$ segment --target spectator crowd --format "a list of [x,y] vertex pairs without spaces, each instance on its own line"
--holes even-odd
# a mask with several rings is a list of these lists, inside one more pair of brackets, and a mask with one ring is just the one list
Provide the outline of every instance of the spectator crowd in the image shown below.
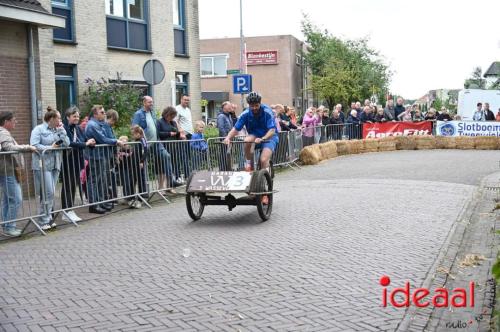
[[[94,105],[82,121],[78,107],[71,107],[63,114],[51,107],[47,108],[42,123],[32,130],[29,145],[18,144],[11,134],[17,123],[15,114],[10,111],[0,111],[0,165],[1,229],[7,236],[18,236],[22,231],[16,227],[16,220],[23,201],[23,188],[28,172],[32,172],[38,209],[37,223],[44,232],[57,226],[54,220],[56,193],[56,184],[61,182],[60,203],[63,220],[76,223],[82,219],[70,208],[76,207],[76,194],[79,193],[82,204],[89,205],[89,213],[103,214],[114,209],[118,195],[118,186],[122,186],[123,202],[131,208],[141,208],[149,192],[148,174],[155,174],[160,191],[175,192],[173,188],[183,185],[193,170],[202,169],[207,161],[208,145],[204,135],[205,125],[203,121],[193,122],[189,95],[183,95],[179,105],[165,107],[158,119],[153,109],[153,99],[147,95],[143,98],[142,107],[134,113],[131,124],[130,136],[115,137],[114,129],[119,119],[119,113],[111,109],[106,110],[100,105]],[[341,104],[337,104],[332,111],[323,106],[308,108],[302,116],[298,115],[294,107],[278,104],[270,106],[275,115],[276,128],[282,133],[300,129],[303,146],[330,140],[361,138],[361,127],[364,123],[439,121],[460,120],[456,114],[453,118],[444,106],[438,110],[431,108],[424,114],[418,105],[405,106],[403,98],[397,98],[396,102],[388,100],[385,107],[372,104],[369,100],[353,102],[345,112]],[[237,122],[236,105],[226,100],[217,116],[216,125],[220,137],[225,137]],[[473,117],[474,121],[500,121],[500,109],[496,115],[489,109],[489,103],[478,103]],[[31,155],[31,168],[26,163],[26,155]],[[224,167],[225,159],[221,157],[219,167]],[[284,135],[283,146],[288,146],[287,139]],[[221,150],[228,147],[221,145]]]
[[[166,107],[158,120],[153,109],[153,99],[148,96],[143,97],[142,107],[134,113],[129,136],[116,137],[114,129],[119,119],[119,113],[111,109],[106,111],[102,105],[94,105],[87,116],[81,121],[78,107],[69,107],[62,116],[58,110],[48,107],[43,118],[43,122],[32,130],[29,145],[18,144],[12,135],[17,123],[15,112],[0,111],[0,165],[1,231],[7,236],[19,236],[22,231],[15,225],[23,200],[23,188],[28,173],[32,172],[37,205],[37,225],[44,231],[55,228],[54,211],[58,211],[56,200],[56,184],[61,182],[60,209],[63,213],[62,220],[76,223],[82,219],[71,209],[77,205],[89,205],[89,213],[103,214],[114,209],[118,195],[118,186],[122,187],[123,203],[132,208],[141,208],[148,194],[147,168],[158,177],[158,188],[173,192],[174,188],[184,184],[192,169],[199,169],[206,160],[208,146],[204,136],[205,122],[199,121],[193,122],[189,106],[190,100],[189,95],[182,95],[180,105]],[[75,204],[76,193],[79,193],[82,204]],[[27,166],[25,159],[29,155],[31,159],[31,167]]]

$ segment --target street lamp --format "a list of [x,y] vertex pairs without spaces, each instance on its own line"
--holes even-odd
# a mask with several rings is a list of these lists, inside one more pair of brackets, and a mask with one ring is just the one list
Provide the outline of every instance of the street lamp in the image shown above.
[[[246,74],[246,67],[244,70],[243,66],[244,60],[245,62],[244,57],[246,57],[244,46],[243,25],[243,17],[242,12],[243,14],[242,5],[242,0],[240,0],[240,67],[239,65],[240,74]],[[244,108],[244,94],[241,94],[241,102],[242,112]]]

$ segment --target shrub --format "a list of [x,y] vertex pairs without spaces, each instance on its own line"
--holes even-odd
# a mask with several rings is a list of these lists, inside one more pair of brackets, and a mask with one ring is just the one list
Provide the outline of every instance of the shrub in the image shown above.
[[103,78],[96,81],[88,77],[85,81],[87,88],[80,98],[83,117],[88,115],[93,105],[99,104],[104,106],[105,110],[113,109],[117,111],[119,115],[119,120],[115,127],[115,131],[123,135],[128,135],[130,132],[130,125],[134,113],[141,105],[141,99],[143,92],[140,88],[136,87],[129,83],[122,82],[119,75],[117,75],[117,80],[113,82]]

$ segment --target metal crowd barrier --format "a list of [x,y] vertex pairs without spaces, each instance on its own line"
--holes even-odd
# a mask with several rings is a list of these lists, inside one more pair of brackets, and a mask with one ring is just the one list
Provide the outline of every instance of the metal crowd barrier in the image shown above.
[[28,230],[30,223],[39,229],[38,225],[35,219],[39,217],[43,214],[41,203],[37,198],[35,192],[35,180],[31,165],[31,158],[32,152],[12,152],[0,152],[0,200],[1,208],[0,225],[1,237],[13,236],[6,233],[10,230],[19,229],[22,235]]
[[102,208],[120,200],[132,207],[137,207],[137,202],[150,208],[149,200],[153,194],[158,194],[168,202],[164,192],[184,183],[193,171],[208,169],[208,146],[206,140],[148,141],[146,149],[138,142],[130,142],[122,146],[100,145],[83,149],[63,148],[52,148],[33,153],[39,161],[32,165],[31,160],[32,153],[0,152],[0,202],[2,206],[2,218],[0,222],[1,229],[17,226],[16,222],[25,221],[22,225],[22,233],[31,222],[39,232],[46,234],[42,227],[46,224],[52,225],[59,214],[63,214],[63,220],[76,226],[77,222],[71,212],[79,207]]

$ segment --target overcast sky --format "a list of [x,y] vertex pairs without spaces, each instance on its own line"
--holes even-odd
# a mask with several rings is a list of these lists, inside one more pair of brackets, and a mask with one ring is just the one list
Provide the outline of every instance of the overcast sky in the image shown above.
[[[485,71],[493,61],[500,61],[500,0],[410,0],[243,0],[243,28],[245,36],[253,36],[289,34],[303,40],[300,27],[303,12],[308,14],[311,20],[319,26],[327,29],[336,36],[352,39],[366,36],[370,38],[370,46],[384,55],[386,62],[394,73],[391,84],[391,92],[413,99],[420,97],[429,90],[443,88],[463,88],[463,80],[469,76],[475,66],[480,66]],[[200,38],[239,37],[239,0],[199,0]]]

